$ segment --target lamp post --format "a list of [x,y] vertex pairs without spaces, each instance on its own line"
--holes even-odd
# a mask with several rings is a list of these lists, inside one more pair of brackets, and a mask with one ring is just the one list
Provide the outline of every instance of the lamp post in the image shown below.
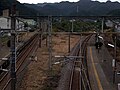
[[73,22],[76,20],[73,19],[69,21],[73,24],[72,25],[70,32],[69,30],[69,34],[68,38],[69,36],[68,43],[68,53],[70,53],[70,41],[71,31],[73,33],[74,31],[74,27]]
[[69,32],[69,36],[68,45],[68,53],[70,53],[70,38],[71,34],[70,36],[71,32]]
[[76,20],[73,19],[71,20],[70,21],[72,25],[71,30],[71,32],[74,32],[74,21]]

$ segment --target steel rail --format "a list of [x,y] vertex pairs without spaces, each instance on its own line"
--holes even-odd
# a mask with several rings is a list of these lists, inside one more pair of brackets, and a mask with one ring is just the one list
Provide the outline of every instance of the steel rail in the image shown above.
[[6,88],[10,83],[12,79],[10,78],[2,89],[3,90],[7,89]]
[[[17,58],[17,61],[20,61],[20,63],[16,63],[19,64],[15,66],[17,66],[16,69],[17,72],[24,61],[25,59],[29,54],[32,50],[34,46],[37,42],[37,37],[38,39],[37,35],[30,44],[24,51],[25,52],[23,52],[19,55],[21,56]],[[22,60],[23,61],[21,61],[21,60]]]
[[[75,77],[76,75],[75,75],[75,67],[76,67],[76,62],[73,62],[72,70],[71,70],[71,77],[70,77],[69,90],[73,90],[74,89],[74,85],[73,85],[75,82],[77,82],[77,84],[79,84],[77,87],[77,90],[80,90],[81,87],[80,87],[80,79],[78,80],[79,82],[73,80],[75,80],[75,78],[80,78],[81,76],[80,75],[82,75],[82,73],[80,74],[80,71],[79,74],[77,74],[77,77]],[[85,50],[84,49],[86,49],[86,46],[89,39],[90,39],[91,35],[87,36],[85,39],[82,43],[81,45],[82,47],[80,47],[80,40],[77,45],[75,46],[74,52],[76,53],[74,55],[78,56],[79,54],[80,49],[82,50],[81,55],[84,55],[82,54]],[[87,80],[87,84],[88,84],[89,90],[92,90],[90,89],[90,85],[88,79],[86,80],[87,79],[81,78],[84,88],[88,88],[86,87],[86,84],[85,84]],[[85,75],[85,78],[87,78],[87,75]],[[80,67],[81,71],[83,70]],[[84,71],[84,74],[87,73]],[[83,67],[83,65],[82,66]],[[73,54],[73,53],[72,54]],[[75,60],[74,61],[75,61]],[[82,62],[82,61],[81,62]],[[77,72],[76,72],[77,73]],[[86,81],[85,81],[86,80]],[[85,90],[86,90],[86,89]]]
[[[69,90],[72,90],[73,79],[74,75],[75,63],[76,62],[73,62],[72,67],[70,79],[69,84]],[[76,44],[73,49],[71,53],[69,54],[71,55],[78,56],[79,51],[80,47],[79,48],[80,43],[80,39],[77,44],[76,42]]]
[[[84,57],[81,62],[82,67],[81,65],[82,69],[82,76],[85,76],[81,78],[86,81],[87,86],[85,87],[88,87],[89,90],[92,90],[91,87],[87,74],[87,71],[84,70],[87,69],[87,64],[86,57],[87,43],[91,37],[92,35],[91,33],[83,42],[81,46],[81,50],[82,48],[81,55]],[[85,66],[86,66],[86,67],[85,68]]]
[[73,66],[72,69],[71,73],[70,82],[69,90],[72,90],[72,86],[73,82],[74,72],[75,66]]
[[[2,81],[8,72],[7,71],[5,75],[2,75],[4,76],[0,79],[0,83]],[[17,58],[16,63],[18,62],[18,58],[21,58],[22,56],[20,53]],[[23,52],[25,53],[24,50]]]
[[[74,76],[76,64],[75,63],[74,61],[73,64],[71,72],[70,82],[69,86],[69,90],[73,90],[74,84],[73,86],[74,82],[74,78],[75,74]],[[76,44],[74,51],[75,49],[76,53],[75,55],[78,56],[79,55],[80,47],[80,40],[77,45]],[[78,76],[79,78],[79,75]],[[79,88],[80,88],[80,87],[79,86]]]
[[[19,69],[21,67],[22,63],[24,62],[25,58],[27,58],[28,55],[32,51],[32,49],[34,49],[34,47],[36,44],[37,43],[37,38],[38,38],[37,36],[39,35],[36,35],[32,37],[32,39],[30,40],[31,42],[30,42],[30,44],[28,44],[28,46],[26,45],[27,48],[23,50],[18,56],[16,61],[17,69],[16,69],[16,75],[19,70]],[[9,84],[9,81],[8,78],[10,78],[8,74],[9,74],[9,72],[7,72],[4,74],[4,76],[2,76],[2,78],[0,79],[0,83],[2,83],[3,84],[2,82],[3,82],[3,80],[8,82],[5,82],[6,84],[4,84],[3,90],[6,88],[7,88],[7,85]],[[24,53],[26,56],[23,59]],[[33,47],[29,50],[30,47]],[[29,52],[27,50],[29,50]],[[26,53],[27,51],[28,53]],[[23,60],[21,61],[21,59]],[[20,63],[20,62],[22,62]],[[32,40],[32,41],[31,41]],[[19,63],[19,64],[18,64]],[[20,65],[19,64],[20,64]],[[19,65],[19,66],[18,66]]]

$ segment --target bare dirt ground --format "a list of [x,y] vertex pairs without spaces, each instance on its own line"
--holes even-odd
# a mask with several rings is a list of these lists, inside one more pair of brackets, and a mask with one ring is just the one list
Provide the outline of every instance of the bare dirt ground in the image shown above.
[[[28,69],[25,75],[24,76],[20,89],[21,90],[55,90],[55,88],[56,88],[60,77],[59,75],[61,67],[61,65],[55,65],[53,66],[53,70],[51,71],[52,75],[53,76],[49,77],[48,64],[48,49],[45,44],[45,39],[42,43],[42,48],[40,48],[37,50],[37,54],[36,54],[38,59],[36,60],[38,61],[33,61],[29,64]],[[53,56],[56,55],[64,55],[68,54],[68,36],[62,35],[58,35],[56,36],[52,36],[52,52],[53,50],[52,54]],[[79,39],[79,36],[72,36],[71,39],[71,49],[74,46]]]
[[6,43],[8,40],[7,39],[9,38],[5,37],[1,37],[0,40],[0,58],[3,58],[4,57],[9,53],[10,49],[11,48],[8,48]]

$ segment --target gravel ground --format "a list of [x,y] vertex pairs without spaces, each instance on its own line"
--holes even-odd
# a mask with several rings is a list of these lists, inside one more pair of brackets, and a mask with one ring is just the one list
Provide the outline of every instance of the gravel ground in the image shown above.
[[0,58],[2,58],[8,55],[10,51],[10,47],[9,49],[8,47],[4,45],[0,45]]
[[3,43],[4,38],[2,38],[4,37],[0,38],[0,58],[2,58],[6,56],[10,51],[10,48],[7,47],[6,43],[4,43],[5,41]]
[[[25,74],[21,85],[20,90],[55,90],[55,86],[56,88],[60,77],[60,73],[61,65],[54,65],[53,68],[52,75],[51,77],[47,77],[49,76],[48,73],[49,73],[48,68],[48,49],[45,45],[45,39],[42,43],[42,48],[39,48],[36,53],[38,59],[37,61],[33,61],[29,64],[26,74]],[[58,35],[56,36],[52,36],[52,43],[53,43],[52,47],[53,53],[52,52],[53,57],[55,55],[64,55],[69,53],[67,53],[68,51],[68,36],[62,35],[63,36],[58,36]],[[72,36],[71,41],[71,48],[73,47],[79,38],[77,37],[79,36]]]

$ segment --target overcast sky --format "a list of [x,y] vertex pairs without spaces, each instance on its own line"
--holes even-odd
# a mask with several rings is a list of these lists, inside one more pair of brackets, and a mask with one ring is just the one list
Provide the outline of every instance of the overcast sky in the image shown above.
[[[47,1],[43,0],[17,0],[20,1],[22,3],[36,3],[34,4],[39,3],[50,2],[48,3],[52,2],[50,3],[56,2],[65,1],[76,2],[80,0],[45,0]],[[108,1],[106,0],[97,0],[103,2]],[[120,3],[120,0],[110,0],[113,1],[119,1]]]

